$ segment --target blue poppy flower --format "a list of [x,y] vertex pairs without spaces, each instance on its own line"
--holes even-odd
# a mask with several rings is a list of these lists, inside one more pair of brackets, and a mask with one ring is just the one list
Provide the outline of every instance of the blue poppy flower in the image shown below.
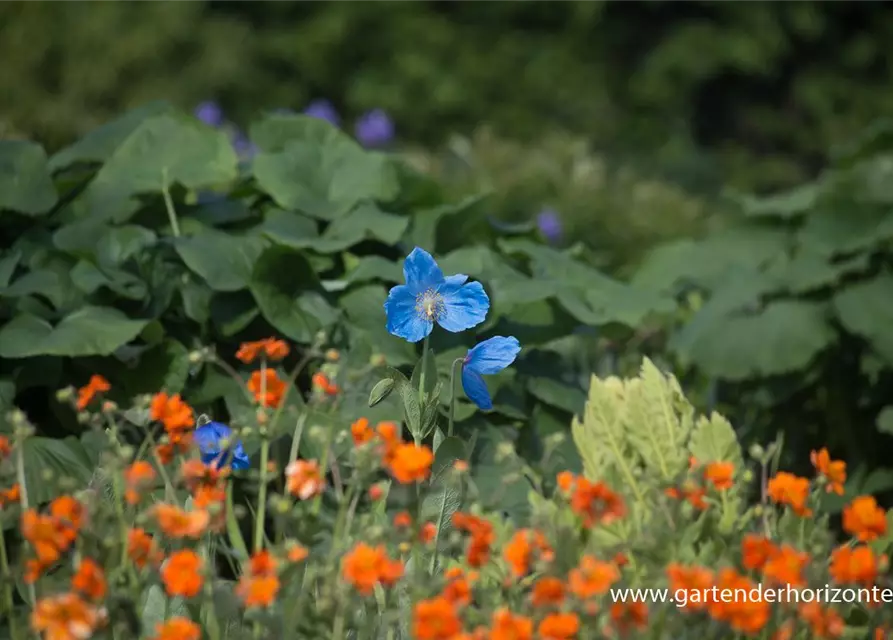
[[337,127],[340,123],[340,117],[332,103],[324,99],[319,99],[311,102],[304,111],[305,115],[328,121],[328,122]]
[[375,109],[362,115],[357,121],[355,127],[355,133],[358,140],[366,147],[380,147],[386,145],[394,138],[395,132],[393,122],[386,112],[380,109]]
[[468,351],[464,359],[461,376],[463,388],[467,397],[480,408],[486,410],[492,409],[492,400],[482,375],[489,375],[497,373],[511,364],[515,359],[520,350],[519,341],[514,337],[496,336],[480,343]]
[[[209,422],[195,428],[194,439],[200,450],[202,462],[206,464],[214,464],[218,467],[222,461],[224,465],[236,470],[246,469],[250,466],[250,462],[241,442],[234,439],[232,430],[226,425],[216,422]],[[221,445],[222,440],[228,440],[229,446],[227,450],[222,450]]]
[[224,116],[222,108],[216,102],[210,101],[206,101],[201,103],[195,108],[194,113],[197,119],[210,126],[215,127],[219,127],[223,125],[224,121]]
[[553,209],[546,209],[537,214],[537,224],[540,230],[547,240],[551,242],[556,242],[561,239],[563,232],[563,227],[560,216]]
[[417,246],[404,261],[403,271],[406,284],[393,287],[390,291],[384,305],[387,317],[387,331],[412,343],[420,341],[430,334],[435,322],[448,331],[455,333],[474,327],[485,320],[490,300],[479,282],[466,283],[468,276],[460,274],[446,277],[430,254]]

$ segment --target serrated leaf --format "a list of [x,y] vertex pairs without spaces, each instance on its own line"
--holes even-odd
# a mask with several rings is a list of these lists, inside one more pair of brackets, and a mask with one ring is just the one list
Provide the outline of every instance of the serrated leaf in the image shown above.
[[263,251],[266,243],[260,236],[236,235],[208,229],[193,236],[178,238],[175,245],[176,251],[189,269],[203,278],[213,290],[231,292],[246,288],[249,284],[255,264]]
[[741,449],[737,436],[731,424],[722,416],[714,412],[709,417],[699,416],[689,446],[689,452],[699,463],[704,464],[711,462],[733,462],[736,469],[740,468],[743,461]]
[[38,144],[26,141],[0,140],[0,210],[6,209],[33,216],[45,214],[56,204],[58,197],[49,173],[47,157],[42,147]]

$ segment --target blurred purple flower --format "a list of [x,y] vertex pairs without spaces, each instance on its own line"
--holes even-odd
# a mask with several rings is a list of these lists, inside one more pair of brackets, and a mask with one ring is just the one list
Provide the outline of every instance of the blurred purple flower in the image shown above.
[[377,108],[362,115],[357,121],[355,127],[355,133],[358,140],[366,147],[378,147],[386,145],[393,139],[395,134],[394,125],[392,121],[385,111]]
[[559,215],[556,211],[547,208],[541,211],[536,218],[538,228],[548,241],[552,242],[556,242],[561,239],[563,232],[562,222]]
[[204,123],[213,127],[219,127],[223,125],[224,121],[224,116],[223,111],[219,104],[213,101],[204,101],[197,106],[194,111],[195,117]]
[[328,100],[322,99],[318,99],[311,102],[304,111],[305,115],[325,120],[337,127],[340,123],[340,117],[333,105]]
[[236,130],[231,137],[233,147],[237,155],[240,160],[247,160],[252,158],[258,153],[258,148],[243,132]]

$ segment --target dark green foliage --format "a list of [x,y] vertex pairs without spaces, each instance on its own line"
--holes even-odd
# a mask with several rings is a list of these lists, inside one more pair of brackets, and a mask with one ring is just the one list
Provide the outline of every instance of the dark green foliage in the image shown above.
[[739,216],[733,226],[697,241],[685,240],[656,249],[641,267],[633,283],[655,292],[680,293],[693,288],[708,293],[710,298],[671,336],[668,346],[684,363],[720,383],[721,397],[734,410],[734,419],[746,429],[756,429],[763,440],[778,432],[785,434],[785,448],[793,454],[827,445],[836,457],[845,457],[851,466],[850,492],[888,492],[893,490],[893,464],[890,459],[890,396],[893,379],[893,215],[889,206],[893,203],[893,125],[881,121],[849,147],[839,151],[833,164],[815,181],[767,198],[737,197]]
[[538,2],[516,3],[393,2],[311,3],[4,3],[0,13],[0,95],[6,96],[0,128],[43,140],[56,147],[126,108],[164,96],[185,109],[207,99],[218,100],[232,119],[243,126],[264,108],[282,107],[300,110],[313,98],[331,98],[349,125],[360,112],[378,106],[390,112],[403,139],[431,143],[487,121],[511,137],[538,138],[544,130],[555,127],[578,133],[616,154],[644,155],[645,161],[693,182],[731,176],[738,186],[789,186],[820,166],[827,149],[848,139],[873,118],[889,111],[893,97],[887,38],[893,18],[880,3],[772,2]]
[[[111,398],[121,402],[162,390],[181,393],[196,409],[237,427],[253,424],[254,410],[235,381],[202,364],[200,347],[210,346],[231,365],[240,342],[276,335],[288,339],[299,355],[321,340],[342,352],[348,375],[337,414],[309,411],[306,429],[343,430],[361,416],[398,417],[402,401],[413,418],[409,427],[431,436],[436,415],[445,412],[453,390],[421,409],[408,370],[418,359],[417,347],[387,333],[383,305],[389,286],[402,281],[400,261],[417,244],[437,254],[446,273],[465,273],[483,283],[492,300],[491,312],[477,334],[434,334],[425,391],[437,399],[453,361],[478,340],[499,333],[519,336],[525,349],[516,366],[490,379],[495,411],[480,415],[463,399],[456,404],[456,433],[479,436],[481,456],[523,432],[523,454],[539,460],[544,450],[543,440],[581,408],[596,338],[577,328],[604,326],[623,337],[652,313],[674,310],[671,298],[630,288],[566,253],[539,244],[530,228],[501,229],[491,223],[478,196],[451,204],[435,182],[405,167],[395,156],[366,151],[326,122],[302,116],[266,116],[250,129],[260,152],[251,162],[239,164],[227,137],[162,104],[129,113],[46,160],[40,145],[13,143],[0,146],[0,167],[9,167],[7,199],[0,204],[0,223],[13,242],[0,256],[0,386],[3,414],[17,404],[39,429],[27,456],[32,467],[86,482],[92,474],[90,433],[54,395],[59,388],[84,385],[93,373],[104,375],[112,384]],[[396,394],[375,388],[384,356]],[[290,394],[286,410],[303,408],[301,394]],[[301,444],[313,456],[314,439],[308,436]],[[256,438],[244,442],[249,455],[257,450]],[[133,415],[134,425],[145,424],[146,416]],[[298,379],[304,395],[309,381]],[[378,406],[368,408],[371,393]]]

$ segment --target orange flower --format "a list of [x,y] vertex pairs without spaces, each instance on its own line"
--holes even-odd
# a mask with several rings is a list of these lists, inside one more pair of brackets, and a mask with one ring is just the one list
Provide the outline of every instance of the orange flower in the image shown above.
[[128,556],[137,568],[141,569],[150,564],[154,566],[160,563],[163,557],[162,553],[155,543],[154,539],[143,529],[135,528],[128,531]]
[[777,504],[789,505],[796,514],[802,517],[808,517],[813,513],[806,505],[809,494],[809,479],[799,477],[787,472],[779,472],[767,484],[767,495]]
[[150,420],[162,422],[169,435],[177,435],[181,432],[191,430],[195,424],[192,409],[182,399],[179,394],[169,395],[162,391],[154,396],[150,405]]
[[220,504],[225,500],[226,494],[225,482],[230,470],[226,468],[219,469],[213,464],[206,464],[196,459],[184,461],[181,467],[181,474],[187,487],[192,494],[194,505],[201,510],[216,504]]
[[402,484],[424,481],[429,475],[431,466],[434,460],[433,452],[425,445],[418,446],[410,443],[404,443],[396,446],[390,459],[389,470],[396,480]]
[[144,491],[151,485],[156,476],[155,472],[151,464],[145,461],[137,461],[130,465],[124,472],[124,477],[126,486],[125,495],[125,499],[129,504],[134,505],[138,504]]
[[187,598],[195,597],[202,590],[204,579],[202,574],[203,562],[199,556],[192,550],[187,549],[173,552],[161,568],[161,576],[168,596],[181,596]]
[[801,619],[809,625],[814,638],[836,638],[841,636],[844,630],[844,622],[837,612],[830,608],[824,609],[819,602],[802,603],[797,610]]
[[173,617],[167,621],[156,625],[156,635],[153,640],[201,640],[201,627],[194,622],[184,617]]
[[503,607],[495,611],[492,617],[489,640],[531,640],[533,636],[533,621],[529,618],[522,616],[512,614],[508,609]]
[[249,364],[257,358],[260,354],[264,354],[268,360],[274,361],[283,359],[289,354],[289,348],[288,344],[281,340],[275,339],[273,337],[253,342],[246,342],[241,344],[236,354],[236,358],[245,364]]
[[701,610],[707,607],[706,593],[713,586],[714,574],[705,568],[694,566],[686,567],[676,563],[671,563],[666,570],[671,590],[675,593],[685,591],[687,595],[684,600],[685,604],[682,608],[686,610]]
[[742,561],[745,568],[753,570],[762,570],[768,559],[777,551],[777,547],[768,539],[763,536],[755,534],[746,534],[742,541],[742,553],[743,557]]
[[578,598],[583,600],[604,594],[614,583],[620,579],[620,572],[617,566],[613,563],[601,561],[590,555],[584,555],[581,559],[578,567],[569,572],[569,584],[571,592]]
[[302,500],[306,500],[324,492],[324,483],[318,463],[313,460],[302,460],[298,459],[290,463],[286,468],[286,488],[288,492]]
[[565,594],[565,588],[563,583],[560,579],[551,576],[547,576],[537,580],[532,589],[532,603],[536,606],[540,606],[559,605],[564,600]]
[[419,539],[424,545],[434,540],[437,534],[437,526],[432,522],[426,522],[421,526],[419,533]]
[[0,461],[10,456],[12,450],[12,446],[8,438],[4,435],[0,434]]
[[809,553],[800,552],[786,543],[768,558],[763,568],[763,574],[769,581],[779,584],[788,584],[795,587],[800,587],[806,584],[802,574],[803,569],[809,561]]
[[847,478],[846,471],[846,462],[831,460],[827,447],[817,451],[811,451],[810,458],[813,465],[819,474],[823,476],[827,482],[826,489],[827,492],[833,492],[839,495],[844,495],[844,484]]
[[876,539],[886,533],[887,529],[886,515],[884,510],[878,506],[874,496],[859,496],[843,509],[843,527],[845,531],[863,542],[868,542]]
[[611,606],[610,615],[612,621],[622,635],[633,629],[637,629],[641,630],[647,627],[648,610],[646,605],[641,602],[631,602],[629,603],[617,602]]
[[272,605],[280,588],[280,581],[276,574],[276,562],[267,549],[254,554],[251,558],[248,569],[241,577],[234,591],[242,600],[246,607],[268,607]]
[[368,492],[368,496],[371,501],[377,501],[381,499],[384,495],[384,490],[380,484],[375,484],[369,488]]
[[108,381],[102,375],[92,375],[88,382],[85,386],[78,389],[78,397],[76,405],[78,411],[84,411],[97,394],[109,391],[111,387]]
[[559,487],[566,493],[570,494],[570,505],[572,510],[583,519],[585,527],[591,526],[595,524],[608,524],[625,515],[626,510],[624,502],[620,496],[612,491],[602,482],[593,483],[580,476],[575,476],[568,472],[562,472],[558,477]]
[[267,368],[262,371],[254,371],[247,383],[247,390],[253,394],[255,401],[263,407],[278,408],[282,401],[286,390],[286,383],[279,378],[277,372],[273,369]]
[[412,518],[410,514],[406,511],[402,511],[397,513],[394,517],[393,521],[393,525],[397,528],[403,528],[410,527],[412,523]]
[[309,553],[308,549],[295,541],[288,541],[286,544],[286,556],[289,561],[295,563],[303,561],[308,557]]
[[576,637],[580,627],[579,619],[575,613],[554,613],[545,617],[540,623],[538,627],[538,634],[542,640],[569,640]]
[[442,597],[455,604],[465,606],[471,604],[471,586],[470,582],[473,578],[470,574],[467,578],[464,573],[460,568],[455,567],[445,571],[445,577],[447,581],[442,593]]
[[47,640],[78,640],[91,637],[93,633],[104,620],[101,611],[74,593],[65,593],[48,597],[38,601],[31,615],[31,628]]
[[389,586],[396,582],[403,574],[403,564],[399,561],[392,561],[387,557],[384,546],[373,547],[361,541],[351,551],[344,556],[342,566],[342,573],[344,580],[350,584],[363,595],[370,595],[373,591],[375,584],[380,582]]
[[520,577],[529,573],[536,552],[539,552],[540,557],[547,562],[551,560],[554,554],[545,537],[542,533],[528,529],[521,529],[515,533],[504,549],[504,557],[515,576]]
[[326,375],[321,372],[317,372],[312,376],[311,381],[314,388],[329,396],[337,395],[340,391],[340,389],[337,384],[333,383]]
[[853,582],[862,583],[869,586],[873,584],[877,578],[878,572],[878,559],[870,547],[863,545],[852,547],[842,545],[832,552],[830,568],[830,574],[837,583],[848,583]]
[[[769,620],[771,609],[769,602],[763,599],[739,598],[735,597],[729,603],[722,599],[715,599],[708,603],[708,611],[714,619],[725,622],[735,630],[744,633],[756,633],[763,629]],[[745,577],[738,574],[735,570],[727,568],[720,571],[716,585],[718,591],[727,590],[726,593],[747,593],[756,588],[755,583]]]
[[413,615],[413,637],[419,640],[453,640],[461,631],[462,625],[452,602],[442,597],[437,597],[432,599],[420,601],[415,605]]
[[472,515],[459,512],[455,512],[452,517],[453,524],[458,530],[467,532],[472,536],[467,552],[467,563],[473,567],[480,567],[488,561],[490,552],[490,547],[495,540],[495,536],[492,524],[488,521]]
[[159,503],[153,509],[153,513],[160,527],[166,536],[177,539],[186,537],[197,539],[203,535],[208,527],[210,519],[208,512],[203,510],[185,511],[174,505]]
[[21,488],[19,484],[15,483],[8,489],[0,489],[0,510],[7,505],[18,503],[21,499]]
[[704,468],[704,479],[712,483],[717,490],[721,491],[729,489],[733,486],[734,466],[733,462],[711,462]]
[[77,535],[83,524],[85,511],[83,504],[71,496],[64,495],[55,499],[50,503],[49,510],[51,516],[56,519],[59,524],[63,536],[71,543],[76,539]]
[[33,508],[22,513],[21,528],[23,536],[34,548],[37,559],[29,564],[26,581],[30,583],[36,580],[45,569],[60,559],[76,539],[84,518],[83,505],[71,496],[60,496],[51,502],[48,514],[38,514]]
[[101,567],[91,559],[87,558],[81,561],[77,571],[72,579],[72,587],[90,600],[97,602],[102,600],[105,596],[107,589],[107,585],[104,573]]
[[375,437],[375,433],[372,429],[367,418],[361,418],[352,423],[351,428],[351,433],[355,446],[360,446],[365,443],[370,441]]

